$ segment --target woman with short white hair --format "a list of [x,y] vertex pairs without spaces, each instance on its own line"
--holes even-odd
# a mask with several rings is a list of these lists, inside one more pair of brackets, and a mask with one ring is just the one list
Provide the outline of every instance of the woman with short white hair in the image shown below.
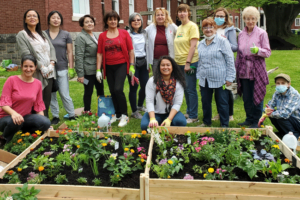
[[268,77],[266,69],[265,59],[271,55],[271,51],[269,43],[269,39],[266,31],[256,26],[256,25],[260,18],[260,13],[254,6],[250,6],[245,8],[242,14],[243,19],[246,23],[246,27],[240,33],[238,39],[238,49],[236,61],[236,66],[238,89],[238,94],[243,96],[244,106],[246,114],[246,120],[238,125],[243,126],[250,126],[250,128],[258,128],[258,122],[262,114],[263,108],[263,100],[265,96],[266,92],[266,87],[269,83]]

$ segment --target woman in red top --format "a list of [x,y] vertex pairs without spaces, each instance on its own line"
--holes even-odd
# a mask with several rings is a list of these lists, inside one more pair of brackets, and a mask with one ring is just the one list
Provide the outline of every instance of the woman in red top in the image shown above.
[[[11,140],[16,132],[20,130],[24,132],[28,132],[32,133],[37,130],[42,131],[46,131],[50,126],[50,120],[44,116],[45,105],[43,101],[42,92],[42,86],[41,82],[37,79],[33,78],[33,75],[36,70],[37,66],[37,60],[31,55],[26,55],[22,58],[21,65],[21,75],[10,76],[4,84],[2,94],[0,100],[0,131],[4,133],[0,136],[0,146]],[[37,113],[32,115],[32,112]]]
[[120,123],[117,125],[120,127],[126,126],[128,121],[127,107],[127,103],[125,95],[123,91],[125,79],[127,74],[131,75],[135,73],[134,64],[134,52],[130,35],[126,30],[118,29],[119,23],[120,18],[117,12],[113,11],[106,14],[103,19],[105,26],[106,31],[100,34],[98,42],[97,65],[97,72],[96,76],[98,80],[102,80],[102,75],[100,69],[103,68],[103,73],[104,79],[106,76],[115,109],[117,118],[120,118]]

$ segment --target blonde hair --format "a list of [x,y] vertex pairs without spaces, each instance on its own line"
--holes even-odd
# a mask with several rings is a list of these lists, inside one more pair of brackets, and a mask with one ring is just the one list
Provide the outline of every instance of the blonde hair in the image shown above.
[[251,15],[255,17],[256,17],[257,21],[261,20],[260,19],[260,14],[257,8],[253,7],[254,6],[250,6],[248,7],[247,7],[243,10],[242,15],[243,20],[246,20],[244,19],[248,16],[252,16]]
[[229,13],[226,8],[221,7],[217,9],[214,13],[213,17],[215,18],[216,14],[216,13],[221,11],[225,13],[225,22],[223,26],[221,27],[224,29],[227,27],[233,26],[233,23],[230,18]]
[[165,20],[164,25],[166,27],[168,27],[168,25],[173,23],[173,22],[169,14],[168,10],[167,10],[163,8],[156,8],[155,11],[153,18],[153,22],[157,27],[156,15],[158,11],[159,11],[163,12],[165,16]]

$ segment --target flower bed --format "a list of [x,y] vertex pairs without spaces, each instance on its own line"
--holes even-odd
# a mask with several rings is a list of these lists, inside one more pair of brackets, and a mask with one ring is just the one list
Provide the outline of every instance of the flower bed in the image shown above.
[[[169,129],[171,135],[162,131],[161,136],[152,134],[155,139],[160,145],[154,144],[152,154],[149,155],[145,172],[145,199],[200,199],[198,198],[209,199],[280,199],[284,198],[295,199],[299,199],[300,184],[288,184],[276,183],[278,178],[280,182],[299,183],[300,177],[296,175],[300,173],[300,161],[279,139],[270,129],[260,129],[268,138],[264,136],[260,137],[261,141],[254,141],[259,138],[259,131],[254,130],[247,130],[235,129],[240,135],[235,135],[231,131],[219,129],[189,128],[189,133],[187,128],[171,127]],[[254,159],[254,149],[257,148],[257,156],[261,157],[262,161]],[[299,168],[289,168],[293,164]],[[251,136],[243,135],[248,131]],[[272,183],[260,182],[267,180]],[[280,156],[280,150],[284,153]],[[273,160],[269,153],[273,154]],[[284,171],[289,172],[289,176]],[[149,168],[152,160],[151,169]],[[194,134],[194,132],[203,134]]]
[[[48,135],[38,140],[38,142],[30,147],[29,151],[25,152],[19,156],[20,163],[14,162],[9,165],[10,169],[3,177],[2,183],[14,183],[13,185],[4,184],[0,184],[0,193],[2,188],[11,189],[16,187],[15,183],[47,184],[47,185],[33,185],[38,189],[42,189],[40,197],[76,198],[81,197],[89,198],[108,197],[117,197],[123,199],[144,199],[144,194],[140,195],[140,188],[143,190],[143,178],[140,178],[140,173],[144,171],[147,157],[146,154],[149,144],[149,137],[145,134],[107,133],[81,134],[77,134],[67,131],[61,131],[59,134],[52,130]],[[68,184],[68,186],[58,185],[48,185],[50,184]],[[115,186],[113,187],[104,187],[102,186]],[[71,190],[75,194],[70,194]],[[50,191],[44,188],[50,188]]]

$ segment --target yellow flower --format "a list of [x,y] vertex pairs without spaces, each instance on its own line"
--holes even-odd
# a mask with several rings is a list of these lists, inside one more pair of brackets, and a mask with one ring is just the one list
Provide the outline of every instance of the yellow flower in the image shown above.
[[224,132],[224,128],[222,131]]
[[41,135],[42,131],[37,130],[37,131],[34,132],[38,135]]
[[141,138],[141,135],[136,136],[139,138]]
[[105,139],[108,139],[108,137],[105,137]]
[[20,172],[22,171],[22,168],[20,168],[16,169]]
[[80,148],[80,145],[77,145],[77,148]]
[[116,176],[119,177],[119,175]]
[[26,134],[21,134],[22,137],[26,136],[24,135]]
[[170,178],[169,174],[167,178],[170,179],[171,177]]
[[280,145],[274,145],[271,147],[275,148],[280,149],[279,146]]
[[210,132],[208,129],[205,131],[209,133]]
[[137,155],[140,157],[141,157],[141,155]]
[[40,172],[44,170],[44,167],[42,166],[41,165],[38,169]]
[[137,134],[133,134],[132,136],[131,134],[131,138],[136,138],[137,136]]
[[142,132],[143,136],[144,135],[147,133],[144,129]]
[[168,160],[168,164],[172,165],[173,163],[173,161],[172,160]]
[[188,134],[189,134],[192,132],[190,131],[185,132]]
[[141,159],[142,164],[145,160],[143,159]]
[[209,173],[213,173],[214,171],[214,169],[213,168],[209,168],[208,171]]
[[129,151],[129,148],[124,148],[124,151]]
[[50,142],[54,141],[52,140],[54,139],[50,138]]
[[132,153],[136,152],[132,149],[129,151]]
[[207,173],[203,174],[203,177],[206,178],[207,174],[205,174]]
[[107,143],[102,143],[103,148],[104,147],[107,146]]
[[264,125],[261,125],[261,128],[264,128]]
[[27,132],[26,131],[25,136],[30,136],[30,134],[31,133]]
[[19,131],[15,134],[18,135],[22,133],[22,131]]

